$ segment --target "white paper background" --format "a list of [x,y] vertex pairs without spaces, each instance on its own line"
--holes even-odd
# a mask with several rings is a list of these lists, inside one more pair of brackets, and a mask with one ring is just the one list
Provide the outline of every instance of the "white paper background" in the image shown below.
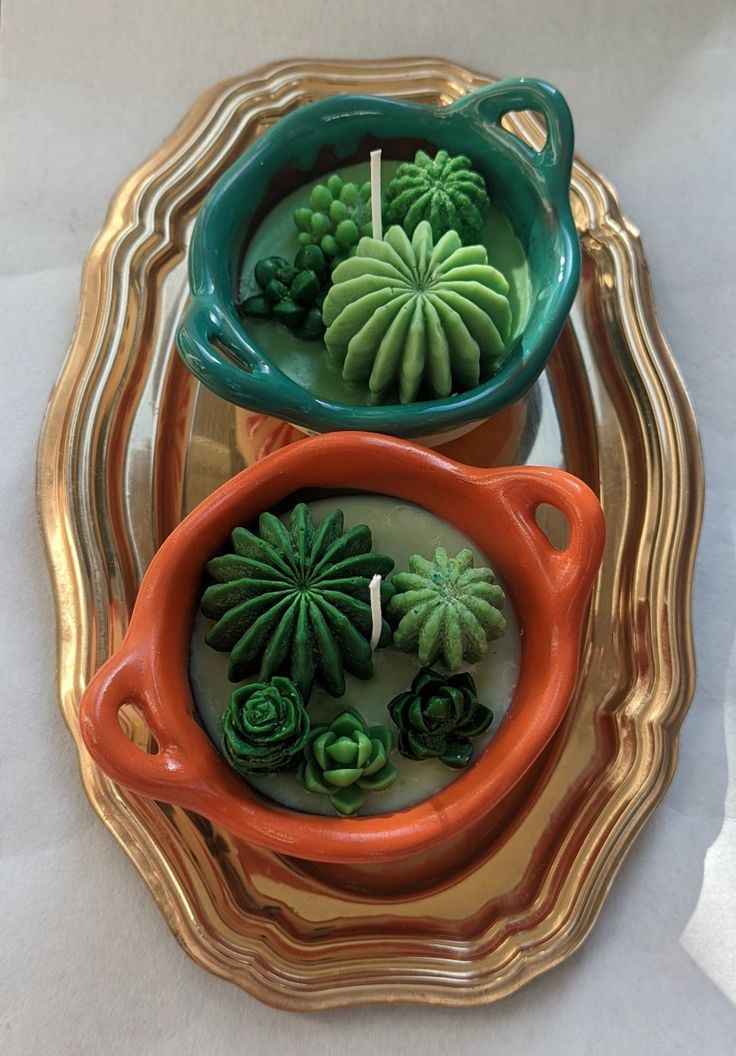
[[[5,0],[2,6],[2,104],[0,108],[0,358],[0,500],[1,840],[2,952],[0,959],[0,1052],[16,1054],[155,1054],[349,1051],[354,1056],[385,1050],[464,1053],[724,1055],[736,1051],[736,791],[734,497],[734,326],[736,114],[736,10],[731,0],[590,2],[571,0],[430,3],[425,0],[342,2],[128,0],[124,2]],[[499,75],[536,74],[560,85],[574,110],[578,149],[613,181],[629,217],[641,227],[661,319],[699,411],[709,494],[694,592],[700,684],[683,732],[680,764],[672,788],[625,862],[595,930],[577,956],[496,1007],[452,1011],[403,1008],[341,1011],[318,1016],[277,1013],[195,967],[177,946],[138,875],[90,810],[79,785],[74,752],[54,700],[54,621],[33,503],[35,449],[45,402],[64,356],[75,318],[81,262],[117,184],[162,141],[200,92],[222,78],[288,55],[353,57],[435,53]]]

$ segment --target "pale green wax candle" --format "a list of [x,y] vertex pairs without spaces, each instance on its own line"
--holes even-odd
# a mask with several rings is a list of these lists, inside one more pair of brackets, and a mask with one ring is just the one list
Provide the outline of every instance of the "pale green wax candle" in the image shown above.
[[[437,546],[444,546],[452,556],[466,546],[474,552],[476,567],[492,563],[465,534],[422,508],[386,497],[374,495],[350,495],[315,501],[309,504],[316,524],[335,508],[344,510],[346,529],[363,522],[372,528],[374,550],[394,556],[397,571],[407,569],[410,555],[418,552],[430,558]],[[337,700],[316,686],[308,706],[311,722],[328,722],[347,706],[354,706],[370,724],[384,724],[397,736],[386,707],[393,697],[409,687],[420,666],[417,656],[388,647],[374,652],[375,677],[366,682],[347,674],[347,692]],[[491,708],[495,717],[489,731],[473,740],[475,762],[495,733],[511,699],[518,678],[520,650],[519,627],[508,597],[504,611],[508,625],[504,638],[491,642],[480,663],[463,665],[475,678],[480,702]],[[205,729],[220,749],[222,745],[220,721],[235,685],[227,679],[228,654],[218,652],[205,645],[204,635],[213,622],[198,614],[193,627],[190,676],[196,706]],[[451,770],[435,759],[418,762],[404,759],[394,747],[391,758],[399,773],[396,782],[386,791],[369,793],[359,816],[386,813],[415,804],[443,788],[463,772]],[[306,792],[291,773],[247,779],[254,788],[283,805],[309,813],[335,814],[327,797]]]
[[[318,396],[352,405],[367,405],[373,401],[367,386],[343,382],[340,368],[328,357],[323,340],[305,341],[277,321],[246,318],[245,324],[270,360],[299,385]],[[512,314],[512,328],[508,343],[510,347],[523,328],[528,313],[530,284],[525,253],[506,216],[491,205],[481,240],[488,253],[489,263],[502,272],[509,283],[508,299]],[[281,256],[291,262],[298,248],[293,212],[308,200],[316,179],[286,197],[264,218],[246,247],[241,273],[240,294],[241,300],[260,291],[254,279],[255,265],[264,257]],[[371,175],[368,161],[339,170],[338,174],[346,182],[365,183]],[[384,188],[396,172],[400,161],[383,160],[380,166]]]

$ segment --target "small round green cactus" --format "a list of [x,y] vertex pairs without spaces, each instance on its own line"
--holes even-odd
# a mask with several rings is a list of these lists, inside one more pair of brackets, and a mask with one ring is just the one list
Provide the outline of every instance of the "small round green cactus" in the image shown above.
[[240,687],[233,692],[222,720],[225,754],[232,767],[242,775],[263,775],[287,769],[297,764],[307,741],[310,725],[301,694],[295,685],[287,678],[276,676],[268,683],[254,683]]
[[504,591],[495,581],[494,571],[486,567],[475,568],[472,550],[462,549],[455,558],[450,558],[444,548],[438,547],[431,562],[419,554],[409,559],[409,571],[394,574],[392,582],[397,592],[388,604],[388,615],[400,621],[394,632],[394,644],[403,651],[417,653],[422,664],[428,666],[440,658],[451,672],[457,670],[464,659],[474,663],[481,658],[490,639],[501,637],[505,633],[506,622],[501,610],[505,601]]
[[370,192],[370,181],[360,185],[345,181],[335,173],[323,183],[317,184],[310,193],[309,205],[296,209],[293,215],[295,224],[298,230],[297,240],[302,247],[318,246],[331,263],[348,257],[355,249],[361,237],[372,233]]
[[472,166],[469,158],[463,155],[451,157],[446,150],[440,150],[433,158],[419,149],[413,163],[403,163],[387,186],[384,207],[385,221],[390,224],[400,224],[410,237],[422,219],[430,222],[435,242],[449,230],[456,230],[464,244],[478,242],[482,233],[485,216],[489,203],[485,180]]
[[360,714],[354,708],[348,708],[335,718],[330,725],[316,725],[312,727],[304,751],[304,759],[297,773],[299,779],[308,791],[329,796],[330,802],[341,815],[355,814],[364,805],[366,792],[384,790],[392,784],[396,777],[396,769],[387,759],[392,746],[392,735],[386,727],[381,725],[368,727]]
[[398,747],[401,754],[412,760],[439,758],[447,766],[458,769],[468,765],[472,755],[472,745],[470,739],[484,732],[492,723],[493,713],[478,701],[476,685],[469,673],[446,677],[426,667],[421,669],[414,679],[410,690],[395,697],[388,705],[389,714],[400,731]]

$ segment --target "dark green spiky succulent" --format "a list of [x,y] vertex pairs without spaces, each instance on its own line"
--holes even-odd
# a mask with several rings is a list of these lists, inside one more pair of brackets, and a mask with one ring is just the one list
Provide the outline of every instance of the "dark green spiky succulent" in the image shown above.
[[297,241],[301,246],[318,245],[328,260],[336,262],[345,258],[353,252],[361,237],[372,233],[371,212],[371,187],[369,182],[359,185],[344,181],[338,174],[333,174],[323,183],[315,185],[310,192],[309,204],[294,210],[293,219],[298,230]]
[[222,720],[225,755],[233,768],[242,775],[264,775],[291,768],[300,760],[310,732],[310,724],[300,692],[289,679],[277,676],[268,683],[253,683],[237,688],[232,694]]
[[489,639],[501,637],[506,630],[506,620],[501,612],[505,599],[503,589],[496,583],[493,571],[486,567],[473,568],[474,558],[471,549],[462,549],[455,558],[450,558],[443,547],[435,549],[433,562],[417,554],[409,558],[409,571],[396,573],[391,579],[397,592],[388,604],[388,615],[400,620],[394,634],[394,644],[403,651],[417,653],[422,664],[429,666],[440,658],[450,671],[457,670],[464,659],[473,662],[479,660],[485,651]]
[[388,705],[389,714],[400,731],[398,746],[400,753],[411,760],[438,758],[448,766],[457,769],[467,766],[472,756],[472,745],[470,739],[485,731],[491,724],[493,717],[491,710],[478,702],[476,686],[470,674],[466,673],[446,677],[426,667],[421,669],[412,682],[411,690],[398,695]]
[[449,230],[456,230],[465,245],[480,241],[489,202],[485,180],[472,166],[469,158],[463,155],[451,157],[446,150],[441,150],[432,158],[422,150],[418,150],[413,163],[403,163],[387,186],[384,207],[384,215],[387,223],[401,225],[409,236],[423,219],[430,222],[435,243]]
[[[270,512],[261,515],[258,535],[239,526],[232,533],[233,552],[209,561],[207,568],[216,583],[208,587],[202,598],[202,613],[217,621],[205,637],[209,646],[230,653],[229,679],[236,682],[259,670],[261,682],[287,671],[306,701],[316,680],[334,697],[345,693],[345,670],[364,680],[373,676],[369,582],[376,573],[384,577],[393,569],[393,558],[372,551],[372,534],[367,525],[358,525],[345,533],[343,512],[335,509],[316,527],[307,504],[294,507],[288,528]],[[383,578],[380,592],[384,606],[391,599],[395,588]],[[384,621],[379,646],[391,641],[391,627]]]
[[322,724],[312,727],[304,751],[304,759],[296,775],[308,791],[329,796],[330,801],[340,814],[349,815],[356,813],[365,802],[365,792],[385,790],[395,781],[397,771],[387,759],[393,743],[391,732],[382,725],[368,727],[360,714],[354,708],[348,708],[335,718],[329,726]]

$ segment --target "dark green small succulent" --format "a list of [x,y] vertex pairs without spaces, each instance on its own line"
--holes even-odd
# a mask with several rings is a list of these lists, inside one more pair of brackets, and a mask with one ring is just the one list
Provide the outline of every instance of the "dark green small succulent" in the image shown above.
[[485,180],[472,166],[470,159],[463,155],[451,157],[446,150],[439,150],[434,158],[419,149],[413,163],[407,162],[401,165],[387,187],[384,212],[387,224],[400,224],[410,237],[418,224],[424,219],[430,222],[435,243],[449,230],[456,230],[465,245],[479,241],[489,203]]
[[222,720],[225,754],[232,767],[241,775],[264,775],[291,768],[298,763],[309,736],[310,724],[300,692],[288,678],[276,676],[268,683],[254,683],[240,687],[233,692]]
[[[372,551],[371,528],[362,524],[345,531],[342,511],[334,510],[315,526],[309,507],[302,503],[293,508],[288,529],[279,518],[268,512],[260,517],[258,535],[240,526],[231,533],[234,552],[212,559],[207,567],[215,582],[205,590],[201,605],[203,614],[217,621],[206,634],[206,642],[215,649],[230,652],[229,679],[239,681],[258,671],[263,682],[278,673],[289,675],[307,701],[314,682],[319,681],[332,696],[341,696],[345,691],[345,670],[364,680],[373,676],[373,654],[370,643],[373,623],[370,600],[370,581],[375,574],[382,576],[381,600],[385,606],[395,591],[385,578],[395,565],[389,556]],[[383,620],[380,646],[391,642],[391,626]]]
[[366,792],[385,790],[395,781],[396,769],[387,759],[392,746],[392,734],[382,725],[368,727],[360,714],[352,708],[348,708],[335,718],[330,725],[316,725],[312,727],[304,752],[304,759],[296,775],[308,791],[329,796],[331,803],[340,814],[353,815],[364,805]]
[[300,248],[291,266],[285,258],[277,256],[263,258],[256,264],[254,276],[261,292],[245,298],[240,304],[240,309],[245,315],[259,319],[275,319],[293,331],[302,339],[313,340],[323,336],[325,328],[321,317],[322,303],[330,281],[329,269],[324,254],[318,246],[311,245]]
[[470,763],[472,752],[471,738],[483,733],[491,724],[494,714],[478,701],[474,679],[467,673],[446,677],[428,668],[422,668],[412,682],[411,690],[398,695],[388,705],[389,714],[400,731],[398,746],[400,753],[411,760],[438,758],[449,767],[458,769]]

